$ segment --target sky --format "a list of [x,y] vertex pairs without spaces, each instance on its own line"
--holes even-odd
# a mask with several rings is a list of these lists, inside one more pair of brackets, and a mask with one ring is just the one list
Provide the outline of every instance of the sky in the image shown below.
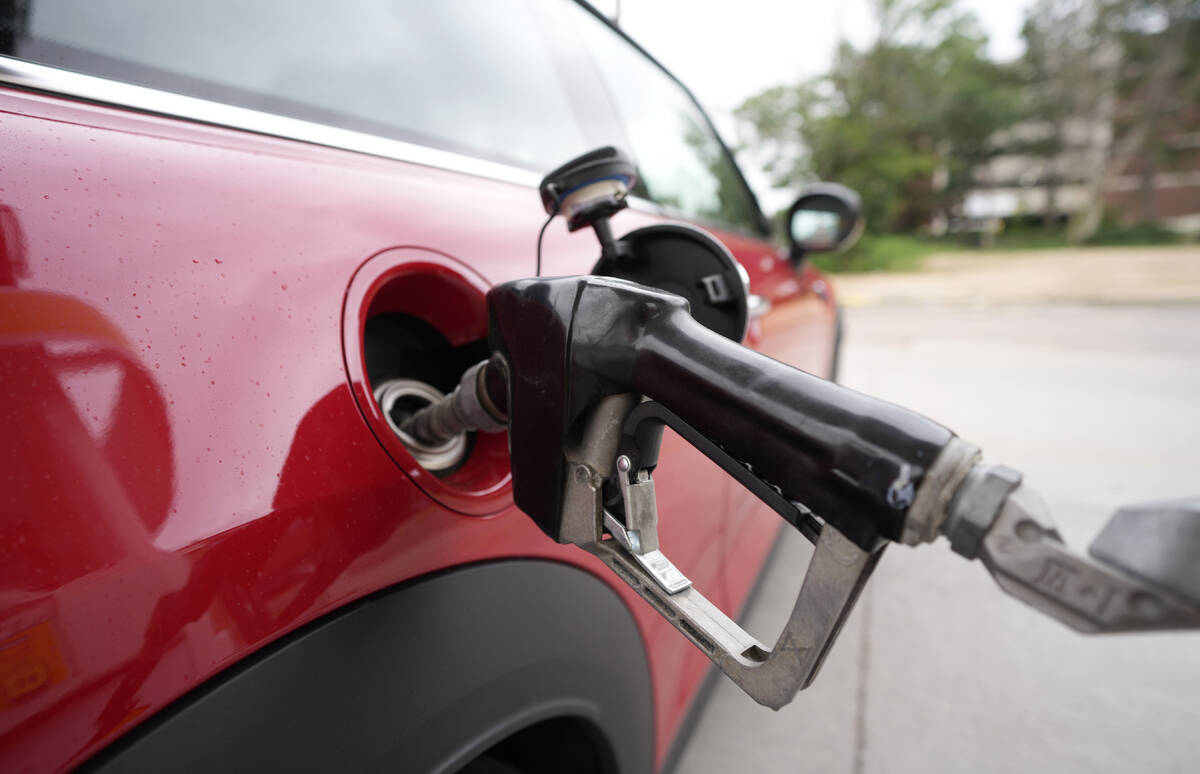
[[[620,0],[620,26],[691,89],[729,144],[735,141],[732,110],[746,98],[771,86],[794,82],[823,73],[829,67],[838,41],[844,38],[863,46],[875,35],[867,0],[822,2],[787,0],[740,0],[736,4],[714,0]],[[989,55],[1000,60],[1016,58],[1024,49],[1019,35],[1024,13],[1032,0],[958,0],[961,8],[974,12],[989,39]],[[790,193],[771,190],[759,168],[742,155],[738,160],[768,213],[789,204]],[[595,7],[611,15],[619,0],[593,0]]]

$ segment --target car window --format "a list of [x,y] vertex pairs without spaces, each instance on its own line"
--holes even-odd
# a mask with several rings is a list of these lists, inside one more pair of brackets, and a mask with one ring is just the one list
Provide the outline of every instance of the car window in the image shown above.
[[543,171],[602,142],[589,134],[589,121],[580,121],[539,25],[544,22],[530,0],[456,0],[444,3],[421,0],[350,0],[336,4],[315,0],[208,0],[204,3],[158,0],[31,0],[0,4],[0,53],[103,77],[503,161]]
[[677,209],[686,216],[723,223],[754,232],[760,231],[758,211],[732,160],[728,156],[708,121],[687,92],[661,68],[595,16],[576,6],[574,15],[622,121],[645,188],[651,200]]

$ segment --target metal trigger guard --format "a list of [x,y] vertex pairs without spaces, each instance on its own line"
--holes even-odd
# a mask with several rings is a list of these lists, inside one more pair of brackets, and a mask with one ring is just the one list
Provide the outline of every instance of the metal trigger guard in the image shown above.
[[[811,684],[886,545],[883,541],[866,550],[798,504],[788,501],[781,493],[663,406],[628,393],[602,398],[585,418],[577,441],[564,448],[570,466],[564,490],[562,539],[596,555],[720,668],[728,677],[757,702],[776,710],[790,702],[796,693]],[[653,482],[649,471],[657,461],[657,447],[663,425],[668,426],[737,479],[815,544],[815,551],[791,614],[773,649],[769,650],[696,590],[659,549]],[[616,474],[625,508],[624,521],[604,510],[603,481]]]

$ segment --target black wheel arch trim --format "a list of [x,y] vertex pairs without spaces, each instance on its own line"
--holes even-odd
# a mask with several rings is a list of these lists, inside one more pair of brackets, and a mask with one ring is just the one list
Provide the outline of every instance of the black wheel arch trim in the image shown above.
[[83,770],[106,772],[165,770],[178,771],[454,771],[498,742],[542,720],[565,716],[586,720],[603,737],[619,772],[650,772],[653,766],[654,726],[650,678],[645,647],[635,621],[622,599],[604,582],[575,566],[545,560],[513,559],[457,567],[372,594],[306,625],[201,685],[90,760]]

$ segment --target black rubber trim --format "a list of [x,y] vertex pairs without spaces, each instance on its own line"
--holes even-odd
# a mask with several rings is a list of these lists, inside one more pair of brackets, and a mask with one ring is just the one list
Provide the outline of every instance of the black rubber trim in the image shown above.
[[843,309],[840,303],[835,303],[835,322],[834,345],[830,366],[828,380],[832,382],[838,382],[841,362],[841,356],[844,332],[844,320]]
[[375,594],[307,626],[195,690],[87,763],[84,770],[105,772],[372,771],[411,772],[454,771],[514,732],[553,717],[577,717],[593,725],[609,746],[620,772],[650,772],[654,747],[651,686],[644,645],[629,610],[610,588],[592,575],[568,565],[536,560],[512,560],[458,568]]

